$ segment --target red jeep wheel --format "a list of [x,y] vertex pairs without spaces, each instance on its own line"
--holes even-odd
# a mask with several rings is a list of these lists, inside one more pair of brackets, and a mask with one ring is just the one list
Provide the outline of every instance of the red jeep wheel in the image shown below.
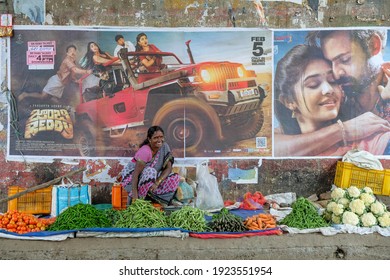
[[164,129],[167,142],[173,148],[191,154],[202,152],[201,149],[211,147],[217,143],[217,138],[216,136],[220,130],[220,125],[219,120],[214,111],[209,105],[199,100],[191,99],[182,99],[168,102],[157,112],[153,121],[153,125],[159,125]]
[[100,133],[97,133],[97,129],[95,125],[89,120],[82,120],[78,126],[76,133],[75,142],[78,148],[79,152],[82,157],[92,157],[100,155],[104,155],[103,146],[100,142],[101,140]]
[[261,129],[264,123],[264,119],[263,112],[262,108],[260,108],[255,112],[250,112],[243,114],[236,119],[231,122],[230,125],[223,128],[225,139],[226,139],[232,142],[249,139],[255,137]]

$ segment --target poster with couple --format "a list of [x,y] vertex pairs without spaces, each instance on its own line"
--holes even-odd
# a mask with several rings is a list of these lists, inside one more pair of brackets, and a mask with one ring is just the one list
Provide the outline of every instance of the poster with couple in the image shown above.
[[303,30],[282,30],[274,31],[274,78],[273,89],[274,111],[274,157],[342,157],[348,150],[355,149],[365,150],[379,157],[385,157],[390,155],[390,100],[390,53],[389,30],[385,28],[374,28]]
[[158,125],[164,129],[166,141],[177,158],[215,158],[220,157],[243,158],[272,157],[272,31],[252,29],[201,29],[166,30],[162,29],[116,29],[68,27],[16,26],[10,42],[9,73],[10,88],[15,99],[9,110],[8,159],[31,158],[98,158],[131,158],[145,138],[148,127]]

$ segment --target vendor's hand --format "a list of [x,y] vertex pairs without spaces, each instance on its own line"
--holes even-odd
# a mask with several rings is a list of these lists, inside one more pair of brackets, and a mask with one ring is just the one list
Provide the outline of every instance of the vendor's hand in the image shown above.
[[153,184],[150,189],[151,193],[152,192],[156,191],[158,187],[157,183],[153,183]]
[[132,201],[134,201],[138,199],[139,199],[138,194],[138,193],[133,191],[132,194]]

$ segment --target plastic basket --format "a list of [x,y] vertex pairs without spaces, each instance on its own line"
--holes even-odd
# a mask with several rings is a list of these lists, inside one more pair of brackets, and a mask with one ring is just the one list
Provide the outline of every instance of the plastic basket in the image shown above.
[[[41,189],[28,193],[27,193],[20,197],[8,201],[8,210],[18,210],[16,211],[32,214],[51,214],[52,196],[52,186],[45,188]],[[8,190],[8,196],[12,196],[27,189],[17,186],[10,186]]]
[[112,187],[112,208],[118,210],[126,209],[127,205],[128,194],[127,192],[121,184],[117,183],[115,183]]
[[336,172],[334,180],[334,184],[338,187],[343,188],[347,188],[351,186],[355,186],[359,188],[369,187],[373,190],[374,194],[381,195],[390,196],[390,169],[381,170],[373,170],[361,168],[351,163],[347,162],[337,161]]

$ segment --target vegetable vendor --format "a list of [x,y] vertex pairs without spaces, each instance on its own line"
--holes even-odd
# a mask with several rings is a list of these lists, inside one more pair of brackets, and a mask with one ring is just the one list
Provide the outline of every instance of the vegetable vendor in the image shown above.
[[171,153],[169,145],[165,142],[163,129],[158,126],[153,126],[148,129],[147,137],[142,143],[133,158],[121,172],[123,186],[129,194],[128,204],[139,198],[144,198],[148,196],[161,204],[165,204],[169,205],[179,185],[180,175],[172,172],[172,166],[174,162],[174,158]]

